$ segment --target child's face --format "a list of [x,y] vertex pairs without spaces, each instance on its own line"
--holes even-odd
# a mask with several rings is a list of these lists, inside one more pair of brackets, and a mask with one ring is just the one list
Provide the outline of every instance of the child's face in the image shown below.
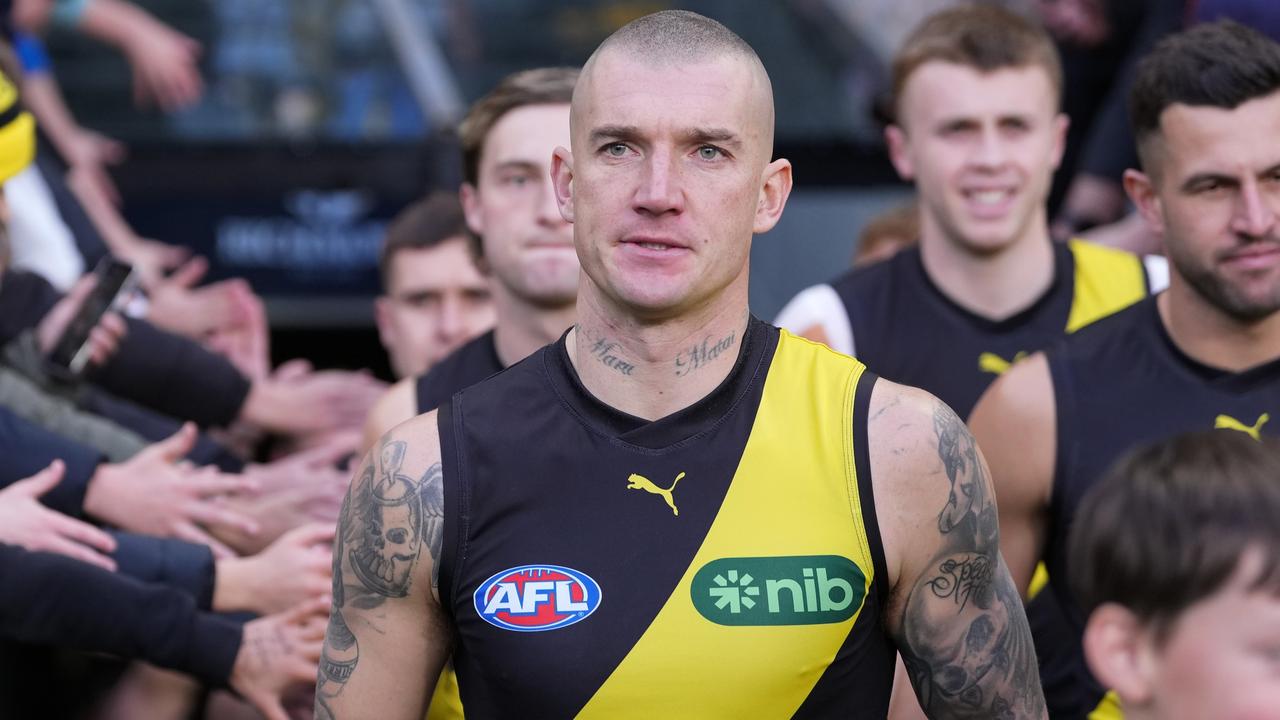
[[1267,589],[1250,590],[1248,580],[1258,575],[1239,571],[1222,590],[1190,607],[1179,616],[1162,646],[1148,645],[1149,659],[1147,670],[1151,716],[1169,720],[1214,718],[1218,720],[1280,720],[1280,598]]

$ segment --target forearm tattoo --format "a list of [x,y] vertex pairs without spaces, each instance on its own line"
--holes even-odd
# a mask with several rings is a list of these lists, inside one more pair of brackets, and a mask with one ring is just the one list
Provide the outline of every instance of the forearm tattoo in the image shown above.
[[333,558],[333,605],[318,673],[316,718],[337,718],[328,701],[340,694],[359,663],[359,643],[343,610],[362,612],[360,618],[378,632],[384,631],[367,612],[379,607],[388,599],[407,597],[417,562],[424,546],[432,558],[431,586],[436,588],[443,535],[443,476],[440,462],[433,465],[418,479],[402,472],[407,445],[401,441],[384,442],[371,462],[364,463],[348,491],[339,516]]
[[1000,557],[997,513],[990,481],[979,459],[976,444],[960,419],[948,407],[938,404],[933,415],[939,455],[950,485],[949,498],[939,514],[937,525],[944,547],[909,591],[898,646],[923,710],[932,718],[1041,718],[1045,712],[1033,644],[1021,600]]

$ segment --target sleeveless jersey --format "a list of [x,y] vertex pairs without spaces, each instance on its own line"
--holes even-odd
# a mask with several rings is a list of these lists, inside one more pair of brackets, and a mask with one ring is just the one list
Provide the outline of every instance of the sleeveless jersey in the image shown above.
[[440,361],[426,373],[418,377],[415,384],[417,414],[426,413],[440,406],[455,393],[480,381],[502,370],[503,366],[497,354],[493,331],[491,330],[466,343]]
[[733,370],[718,388],[694,405],[652,422],[614,410],[588,394],[570,363],[563,338],[492,378],[455,395],[438,413],[444,476],[445,530],[439,578],[441,600],[455,627],[455,665],[468,718],[698,718],[884,717],[892,680],[895,651],[882,626],[887,580],[868,470],[866,417],[874,378],[858,361],[751,319]]
[[960,306],[945,295],[926,274],[918,247],[903,250],[885,261],[852,271],[831,283],[848,313],[857,358],[886,379],[926,389],[946,403],[962,418],[967,418],[976,402],[993,380],[1019,358],[1044,348],[1065,334],[1140,300],[1148,294],[1148,283],[1142,260],[1136,255],[1076,240],[1069,243],[1054,243],[1054,278],[1048,290],[1025,310],[1000,321],[989,320]]
[[[416,412],[421,414],[437,408],[459,391],[485,379],[503,369],[497,354],[493,331],[491,330],[471,340],[444,358],[426,373],[418,377],[415,384]],[[460,720],[464,715],[452,665],[446,667],[437,683],[427,720]]]
[[[1076,511],[1086,492],[1125,454],[1137,447],[1181,433],[1217,428],[1252,434],[1280,435],[1280,361],[1280,348],[1274,361],[1237,374],[1205,366],[1184,354],[1167,334],[1153,297],[1080,331],[1047,353],[1057,411],[1056,465],[1051,499],[1046,561],[1051,577],[1067,577],[1067,541]],[[1050,583],[1072,626],[1069,664],[1054,670],[1070,678],[1075,691],[1072,705],[1054,717],[1083,717],[1097,706],[1104,693],[1088,671],[1080,647],[1084,618],[1065,585]]]

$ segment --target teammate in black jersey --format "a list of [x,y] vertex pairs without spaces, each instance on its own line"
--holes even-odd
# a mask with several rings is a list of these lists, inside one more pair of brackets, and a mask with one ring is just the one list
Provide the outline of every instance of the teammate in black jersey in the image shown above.
[[438,191],[418,200],[401,210],[388,226],[379,257],[379,268],[385,293],[375,299],[375,318],[380,340],[387,353],[393,373],[399,379],[421,375],[464,344],[493,326],[494,310],[488,281],[477,266],[468,242],[464,214],[456,193]]
[[496,314],[494,330],[476,337],[439,362],[429,373],[400,381],[376,405],[365,424],[364,440],[366,449],[394,425],[436,407],[455,392],[485,378],[557,338],[573,321],[579,270],[570,227],[559,214],[550,185],[550,155],[556,146],[567,144],[569,103],[578,72],[571,68],[544,68],[512,74],[472,106],[459,131],[463,151],[464,183],[460,191],[474,257],[488,275]]
[[[927,393],[877,379],[855,360],[751,320],[747,305],[749,244],[778,223],[791,188],[791,164],[772,157],[773,101],[768,76],[752,48],[718,23],[690,12],[668,10],[630,22],[602,44],[583,69],[571,108],[571,151],[557,147],[551,169],[560,210],[572,224],[581,268],[577,325],[560,341],[389,432],[356,473],[341,522],[334,607],[317,692],[323,717],[417,718],[452,644],[464,698],[486,702],[487,716],[650,718],[883,716],[887,704],[894,645],[903,653],[926,711],[938,716],[1045,718],[1029,630],[1015,589],[999,554],[996,512],[983,458],[957,415]],[[707,548],[706,562],[678,562]],[[807,523],[812,508],[822,508],[821,522]]]
[[[1129,102],[1143,170],[1126,173],[1126,188],[1147,223],[1162,239],[1173,269],[1168,291],[1080,331],[1046,353],[1028,358],[995,383],[974,410],[970,425],[989,457],[999,495],[1004,554],[1017,580],[1026,582],[1037,559],[1046,559],[1051,577],[1071,571],[1066,541],[1081,497],[1106,467],[1134,445],[1185,431],[1219,428],[1252,436],[1280,433],[1273,418],[1280,417],[1280,119],[1280,47],[1252,30],[1225,23],[1201,26],[1163,41],[1140,66]],[[1077,693],[1069,717],[1080,717],[1096,704],[1103,691],[1080,661],[1077,645],[1075,667]],[[1053,587],[1074,617],[1077,641],[1082,620],[1066,587]]]
[[953,7],[929,17],[909,35],[893,60],[894,120],[884,134],[898,174],[914,183],[918,198],[919,243],[882,262],[848,272],[832,281],[803,290],[778,316],[777,324],[857,358],[885,378],[929,390],[966,418],[985,387],[1016,360],[1097,319],[1143,298],[1152,284],[1161,289],[1165,272],[1162,258],[1151,259],[1151,279],[1137,256],[1080,241],[1058,244],[1050,239],[1046,206],[1051,181],[1062,155],[1068,119],[1060,111],[1062,69],[1052,39],[1038,26],[1011,11],[989,4]]

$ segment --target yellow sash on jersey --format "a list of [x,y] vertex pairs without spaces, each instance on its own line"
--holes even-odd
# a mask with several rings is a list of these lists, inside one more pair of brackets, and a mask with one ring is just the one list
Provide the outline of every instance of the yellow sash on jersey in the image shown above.
[[1082,240],[1072,240],[1068,244],[1075,261],[1073,301],[1066,329],[1070,333],[1143,299],[1147,294],[1146,276],[1142,261],[1139,257],[1131,253],[1098,245]]
[[[648,629],[580,713],[579,718],[632,719],[663,717],[730,718],[789,718],[797,711],[842,646],[862,609],[845,621],[824,624],[769,626],[726,626],[712,622],[698,613],[690,596],[694,577],[705,564],[721,558],[840,555],[854,562],[866,578],[864,593],[870,593],[875,569],[862,517],[853,451],[853,403],[855,387],[865,368],[858,361],[782,331],[751,434],[726,497],[702,544],[682,578]],[[698,482],[690,475],[684,483]]]
[[462,720],[464,715],[455,671],[451,663],[443,669],[436,685],[425,720]]
[[1088,720],[1123,720],[1124,716],[1118,697],[1114,691],[1109,691],[1104,697],[1099,704],[1088,716]]

